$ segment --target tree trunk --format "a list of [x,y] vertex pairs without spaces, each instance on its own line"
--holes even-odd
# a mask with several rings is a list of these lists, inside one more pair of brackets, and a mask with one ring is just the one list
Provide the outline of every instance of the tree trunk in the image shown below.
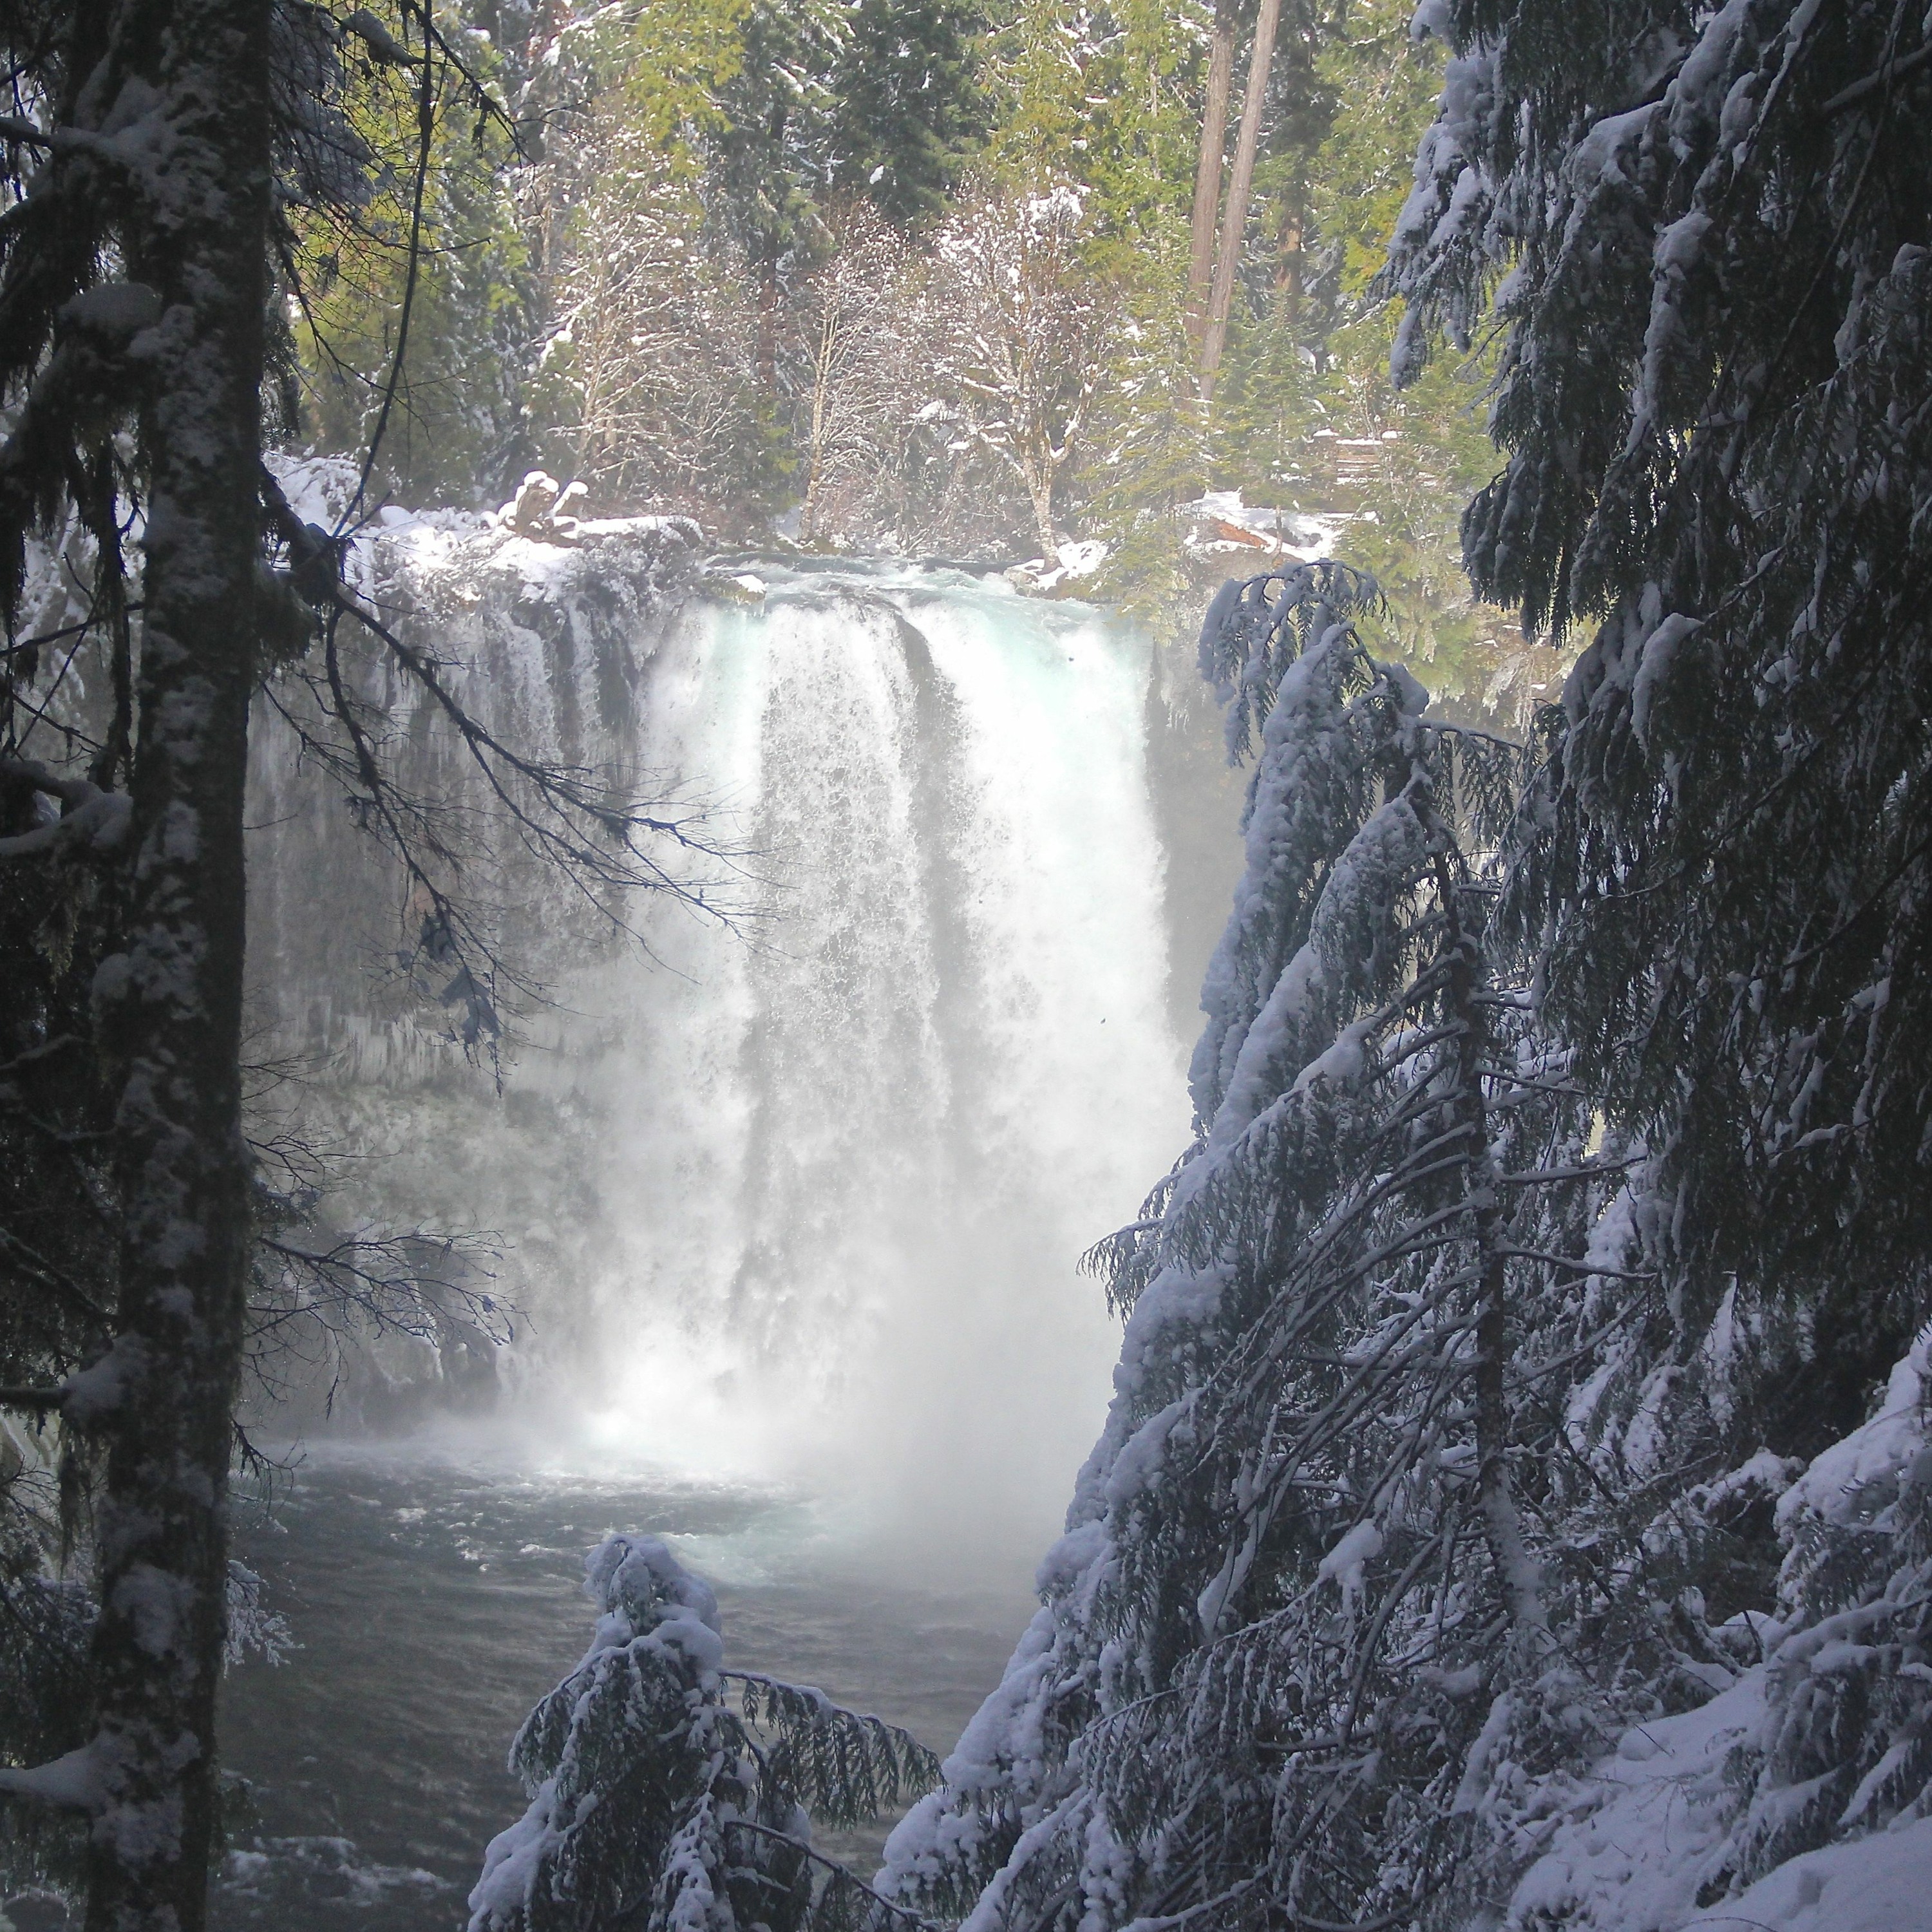
[[1262,113],[1280,12],[1280,0],[1262,0],[1249,68],[1234,163],[1220,228],[1218,252],[1201,356],[1201,392],[1204,400],[1211,400],[1225,342],[1241,248],[1244,237]]
[[1457,1081],[1469,1148],[1463,1166],[1463,1190],[1478,1256],[1477,1352],[1474,1370],[1478,1512],[1510,1634],[1511,1661],[1518,1666],[1538,1663],[1548,1647],[1549,1634],[1538,1569],[1530,1550],[1514,1490],[1508,1456],[1513,1441],[1506,1382],[1510,1348],[1508,1300],[1508,1231],[1490,1142],[1490,1118],[1482,1086],[1486,1033],[1480,964],[1480,940],[1462,916],[1461,892],[1448,861],[1438,858],[1434,869],[1438,892],[1448,922],[1447,1007],[1460,1030]]
[[1290,198],[1279,230],[1275,284],[1282,319],[1292,330],[1298,320],[1303,287],[1303,248],[1304,229],[1301,194],[1299,190]]
[[1216,8],[1210,47],[1206,100],[1198,152],[1191,223],[1192,248],[1189,279],[1187,310],[1189,332],[1198,353],[1204,334],[1214,261],[1215,242],[1234,57],[1235,13],[1233,0],[1220,0]]
[[1056,466],[1049,458],[1036,458],[1026,462],[1024,471],[1036,520],[1036,532],[1042,544],[1042,557],[1046,569],[1054,568],[1058,559],[1058,540],[1052,520],[1052,490]]
[[242,826],[248,710],[255,669],[255,576],[259,554],[260,407],[269,199],[269,0],[146,0],[122,20],[137,72],[156,89],[173,145],[130,194],[123,234],[129,274],[160,295],[160,356],[139,430],[147,512],[128,950],[105,962],[95,982],[105,1047],[122,1075],[115,1125],[116,1172],[124,1214],[118,1336],[107,1357],[77,1379],[67,1412],[98,1432],[109,1453],[98,1523],[102,1606],[92,1647],[98,1698],[86,1924],[89,1932],[200,1932],[218,1790],[214,1722],[224,1618],[227,1492],[248,1252],[249,1170],[241,1129],[238,1066],[244,915]]
[[768,410],[776,406],[778,394],[778,314],[782,294],[776,256],[758,264],[754,326],[754,371],[759,398]]
[[808,543],[818,538],[818,508],[824,471],[827,418],[834,358],[838,346],[838,298],[836,293],[826,298],[826,307],[822,316],[814,364],[812,419],[808,456],[807,485],[800,514],[799,536],[800,542]]

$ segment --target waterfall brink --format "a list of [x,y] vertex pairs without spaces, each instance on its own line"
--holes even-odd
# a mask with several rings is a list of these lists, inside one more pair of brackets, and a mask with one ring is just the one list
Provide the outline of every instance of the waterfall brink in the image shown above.
[[[680,774],[704,791],[763,885],[765,916],[731,932],[664,898],[635,908],[644,951],[576,922],[550,887],[500,871],[501,939],[552,988],[502,1092],[434,1040],[434,1017],[386,1008],[368,965],[394,946],[397,887],[272,739],[258,768],[257,980],[278,1037],[330,1070],[304,1105],[341,1144],[388,1157],[349,1186],[364,1217],[410,1213],[496,1233],[525,1320],[490,1430],[524,1430],[536,1454],[789,1482],[897,1539],[918,1525],[960,1554],[1049,1535],[1102,1415],[1117,1335],[1077,1256],[1125,1218],[1186,1125],[1181,1048],[1169,1015],[1163,855],[1148,762],[1150,646],[1088,608],[1030,602],[960,574],[875,566],[763,572],[740,602],[701,596],[584,603],[592,560],[561,590],[512,544],[480,572],[429,537],[388,566],[417,626],[454,625],[446,652],[509,734],[632,772]],[[449,753],[426,729],[410,757],[446,776]]]

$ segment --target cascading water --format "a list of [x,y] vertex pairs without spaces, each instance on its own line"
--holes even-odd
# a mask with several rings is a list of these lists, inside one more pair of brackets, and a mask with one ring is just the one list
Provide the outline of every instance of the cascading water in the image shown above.
[[896,1503],[901,1519],[936,1511],[949,1542],[980,1524],[1046,1527],[1094,1430],[1114,1344],[1096,1296],[1072,1273],[1081,1247],[1125,1216],[1183,1120],[1178,1047],[1166,1022],[1161,867],[1144,762],[1147,649],[1088,612],[1037,606],[956,578],[776,577],[758,610],[711,605],[690,614],[660,646],[650,682],[648,763],[701,773],[740,809],[748,842],[776,884],[773,918],[749,947],[666,906],[644,931],[667,969],[636,991],[628,1033],[603,1068],[618,1093],[610,1168],[627,1185],[589,1316],[611,1364],[599,1423],[618,1439],[803,1471],[836,1491]]
[[[236,1838],[216,1913],[222,1932],[321,1932],[352,1906],[367,1932],[455,1922],[484,1840],[520,1807],[502,1754],[520,1715],[582,1647],[581,1553],[608,1528],[664,1534],[719,1587],[734,1660],[814,1681],[946,1747],[993,1682],[1025,1614],[1027,1585],[1101,1419],[1116,1335],[1077,1256],[1132,1214],[1186,1124],[1174,982],[1194,983],[1239,852],[1217,756],[1178,728],[1148,641],[1082,605],[1037,602],[964,573],[884,565],[703,567],[694,530],[644,523],[590,526],[546,542],[464,518],[389,515],[358,559],[359,584],[506,742],[647,789],[675,776],[707,803],[709,831],[742,853],[730,926],[665,895],[638,898],[625,936],[494,830],[451,735],[374,652],[345,661],[403,786],[440,807],[471,852],[464,884],[503,956],[536,983],[502,1086],[448,1042],[449,1013],[394,970],[422,909],[273,716],[257,732],[250,924],[258,1050],[304,1075],[265,1103],[309,1142],[344,1154],[324,1215],[337,1230],[427,1225],[494,1233],[518,1337],[500,1352],[453,1315],[436,1342],[386,1343],[352,1364],[330,1412],[297,1399],[258,1419],[262,1434],[296,1416],[310,1442],[268,1519],[242,1520],[240,1544],[303,1647],[284,1669],[246,1665],[229,1688],[224,1752],[254,1786],[256,1822]],[[322,466],[287,484],[320,521],[343,483]]]
[[[464,528],[392,530],[372,585],[440,642],[460,689],[510,737],[587,764],[686,778],[761,884],[762,916],[730,929],[666,897],[634,908],[646,952],[567,922],[556,886],[501,875],[502,949],[551,986],[501,1098],[406,1012],[383,1012],[364,964],[395,945],[395,897],[340,814],[272,741],[258,772],[258,979],[282,1043],[330,1067],[317,1107],[337,1142],[384,1156],[352,1190],[361,1211],[494,1231],[527,1319],[514,1376],[532,1455],[607,1459],[790,1483],[885,1534],[959,1555],[997,1544],[1019,1562],[1050,1535],[1102,1412],[1114,1335],[1077,1256],[1124,1219],[1185,1128],[1181,1048],[1170,1018],[1162,842],[1148,763],[1150,645],[1086,606],[1041,603],[960,572],[859,564],[722,579],[724,594],[665,596],[620,526],[573,550]],[[420,718],[408,724],[412,782],[449,783],[451,750]]]

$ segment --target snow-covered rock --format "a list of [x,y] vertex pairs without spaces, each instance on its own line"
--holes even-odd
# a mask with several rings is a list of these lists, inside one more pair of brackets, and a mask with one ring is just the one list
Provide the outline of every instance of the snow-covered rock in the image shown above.
[[1045,596],[1064,592],[1064,586],[1097,573],[1109,554],[1108,544],[1096,540],[1060,542],[1051,564],[1046,558],[1034,558],[1008,568],[1001,574],[1004,580],[1024,594]]
[[1191,551],[1204,556],[1246,560],[1251,570],[1288,557],[1311,562],[1334,555],[1338,533],[1350,519],[1341,516],[1318,518],[1281,508],[1246,506],[1240,490],[1210,492],[1184,506],[1181,513],[1188,521],[1187,546]]

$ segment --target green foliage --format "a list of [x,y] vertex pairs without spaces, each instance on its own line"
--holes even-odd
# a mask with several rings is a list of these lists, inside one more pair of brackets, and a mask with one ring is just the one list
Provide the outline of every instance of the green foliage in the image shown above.
[[[1202,418],[1185,332],[1187,229],[1204,70],[1205,12],[1132,0],[1096,9],[1040,1],[886,0],[788,8],[770,0],[652,0],[567,17],[532,42],[519,112],[531,157],[505,192],[496,135],[478,153],[461,121],[462,88],[448,76],[424,200],[427,236],[388,466],[402,490],[488,501],[526,460],[586,478],[603,506],[681,508],[748,533],[805,491],[813,280],[865,225],[848,212],[868,202],[891,223],[918,227],[983,200],[1072,184],[1083,203],[1082,260],[1095,296],[1123,324],[1096,355],[1088,429],[1060,500],[1115,552],[1106,589],[1140,613],[1174,612],[1192,589],[1175,506],[1211,482],[1308,508],[1372,511],[1372,545],[1398,623],[1385,640],[1403,655],[1488,676],[1480,622],[1443,582],[1442,528],[1468,475],[1469,382],[1397,402],[1377,371],[1386,337],[1365,285],[1392,223],[1436,69],[1433,50],[1412,43],[1395,0],[1289,7],[1274,66],[1243,299],[1212,421]],[[405,279],[418,74],[377,63],[361,75],[355,124],[386,167],[375,198],[344,232],[311,224],[298,258],[322,334],[304,334],[310,416],[323,443],[351,448],[376,412]],[[909,471],[962,538],[987,514],[970,453],[921,429],[926,405],[964,406],[910,373],[933,358],[916,276],[903,278],[902,393],[866,404],[902,417],[880,476]],[[1364,438],[1393,423],[1432,441],[1403,455],[1400,488],[1377,495],[1322,460],[1316,433]],[[885,504],[848,508],[858,524],[896,530],[907,518]],[[477,71],[494,80],[506,70],[479,42]],[[962,202],[961,168],[976,155],[976,186]]]
[[965,163],[986,130],[988,106],[978,67],[979,6],[958,0],[859,0],[849,16],[845,43],[832,76],[827,182],[835,198],[867,198],[891,223],[910,224],[941,213]]
[[[613,105],[620,110],[625,130],[642,146],[665,156],[673,176],[682,184],[694,181],[702,165],[700,142],[724,123],[720,93],[740,76],[746,62],[747,28],[755,0],[645,0],[645,4],[620,9],[598,8],[567,21],[556,36],[552,88],[578,112]],[[553,145],[566,142],[569,120],[563,119],[551,136]]]
[[[1439,359],[1414,386],[1398,391],[1388,373],[1399,316],[1394,304],[1378,304],[1331,335],[1328,368],[1307,386],[1314,425],[1288,459],[1287,495],[1310,506],[1319,500],[1352,513],[1343,546],[1378,582],[1386,605],[1373,630],[1382,646],[1424,676],[1444,700],[1523,730],[1534,707],[1554,697],[1570,661],[1565,652],[1521,636],[1501,611],[1472,596],[1456,530],[1462,508],[1494,470],[1494,452],[1485,426],[1493,353]],[[1334,469],[1344,439],[1352,440],[1354,463],[1346,481],[1336,482]]]
[[1236,322],[1215,401],[1214,483],[1304,512],[1351,518],[1339,547],[1376,578],[1384,602],[1369,628],[1379,648],[1419,671],[1444,701],[1520,726],[1563,668],[1553,655],[1527,648],[1469,596],[1456,530],[1462,507],[1495,466],[1485,420],[1493,355],[1480,352],[1440,364],[1421,382],[1399,392],[1388,373],[1401,308],[1376,281],[1411,185],[1415,148],[1432,115],[1442,74],[1440,47],[1411,37],[1408,0],[1367,0],[1306,26],[1289,52],[1300,74],[1279,83],[1285,99],[1271,154],[1256,178],[1264,206],[1251,267],[1265,292]]
[[[521,392],[523,347],[529,336],[529,251],[504,174],[512,152],[506,130],[478,103],[477,87],[494,88],[502,70],[487,39],[460,34],[465,74],[432,52],[424,100],[423,70],[352,53],[346,120],[373,159],[373,191],[353,206],[310,205],[293,212],[289,272],[298,306],[302,430],[325,448],[354,451],[364,446],[378,418],[399,347],[404,352],[380,456],[390,485],[410,502],[495,502],[533,453]],[[406,344],[400,339],[404,294],[410,282],[412,243],[418,244]],[[434,128],[425,165],[418,165],[424,108]]]
[[[1522,646],[1469,598],[1454,536],[1461,506],[1492,467],[1484,419],[1492,359],[1479,356],[1432,372],[1424,386],[1398,393],[1387,373],[1400,308],[1373,284],[1408,188],[1414,154],[1441,81],[1440,50],[1412,39],[1404,0],[1372,0],[1346,8],[1288,8],[1276,58],[1243,278],[1210,412],[1195,400],[1192,350],[1179,334],[1186,271],[1182,178],[1112,172],[1143,212],[1118,230],[1148,237],[1122,252],[1131,322],[1114,354],[1080,486],[1082,514],[1113,550],[1098,594],[1164,626],[1181,628],[1198,580],[1173,506],[1209,486],[1305,513],[1348,519],[1338,546],[1374,573],[1384,600],[1366,625],[1379,650],[1420,670],[1449,704],[1520,724],[1561,670],[1554,657]],[[1070,103],[1037,80],[1014,88],[1012,122],[994,141],[1090,140],[1090,104]],[[1017,40],[1022,73],[1070,82],[1078,63],[1046,56],[1077,41],[1046,34],[1044,16]],[[1184,60],[1176,70],[1191,86],[1198,73]]]
[[1097,8],[1054,0],[1012,0],[989,36],[985,65],[998,112],[986,152],[994,176],[1030,189],[1069,179],[1082,188],[1094,230],[1096,266],[1117,274],[1148,243],[1162,244],[1165,230],[1185,225],[1198,128],[1190,92],[1198,40],[1187,12],[1148,0],[1123,0]]
[[720,219],[744,250],[763,304],[773,298],[782,267],[807,268],[832,243],[817,194],[836,109],[832,76],[846,48],[850,26],[844,10],[830,0],[805,0],[802,5],[752,0],[742,16],[739,58],[719,87],[710,144],[712,198]]
[[1440,49],[1409,32],[1413,10],[1405,0],[1354,0],[1321,46],[1316,62],[1316,82],[1334,103],[1309,175],[1308,204],[1312,232],[1330,259],[1328,271],[1342,303],[1368,298],[1412,182],[1415,146],[1434,114],[1442,77]]
[[1163,626],[1192,596],[1192,578],[1177,507],[1198,494],[1207,473],[1206,430],[1193,380],[1194,350],[1179,298],[1182,284],[1173,264],[1157,262],[1135,290],[1140,300],[1120,329],[1108,384],[1096,400],[1087,460],[1078,478],[1084,518],[1108,542],[1109,554],[1092,594],[1130,616]]

